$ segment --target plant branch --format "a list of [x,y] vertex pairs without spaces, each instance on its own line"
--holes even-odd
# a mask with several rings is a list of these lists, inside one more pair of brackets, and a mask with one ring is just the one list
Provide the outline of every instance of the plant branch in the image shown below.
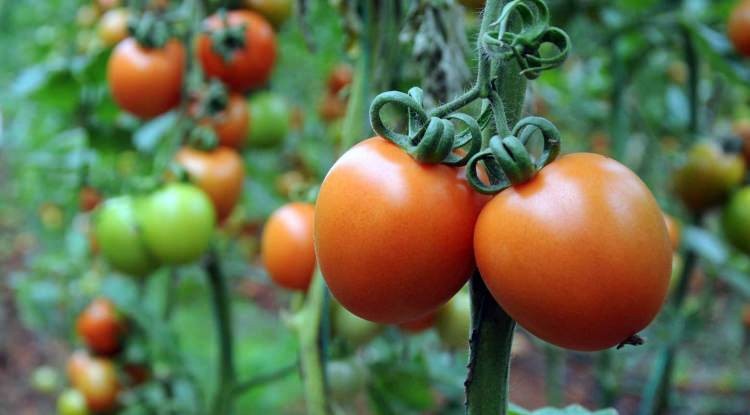
[[232,325],[231,320],[230,300],[224,276],[222,272],[218,256],[215,249],[211,249],[206,257],[204,265],[211,290],[212,302],[219,346],[220,360],[218,371],[218,384],[212,405],[212,415],[226,415],[232,413],[232,396],[231,392],[234,387],[235,375]]

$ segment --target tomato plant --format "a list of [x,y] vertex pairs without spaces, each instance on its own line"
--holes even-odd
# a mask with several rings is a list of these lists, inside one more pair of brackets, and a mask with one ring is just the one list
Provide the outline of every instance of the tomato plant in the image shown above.
[[127,10],[123,8],[117,8],[106,11],[101,17],[98,24],[98,35],[105,46],[113,46],[128,37],[128,20],[129,16]]
[[116,368],[112,361],[102,358],[91,358],[83,367],[81,372],[74,385],[84,396],[89,409],[94,412],[106,412],[117,408],[120,389]]
[[240,198],[244,182],[244,164],[240,155],[233,149],[226,147],[221,147],[208,151],[203,151],[184,146],[176,155],[176,161],[185,169],[193,183],[205,192],[212,201],[218,220],[222,221],[229,216]]
[[439,336],[443,344],[451,348],[466,348],[468,344],[471,321],[471,300],[469,294],[463,291],[459,291],[453,298],[440,309],[437,315],[436,327]]
[[746,0],[740,0],[732,11],[728,23],[728,37],[733,43],[738,53],[746,56],[750,56],[750,1]]
[[114,268],[126,273],[138,276],[146,275],[152,271],[159,265],[144,243],[141,236],[141,230],[137,217],[137,205],[142,201],[130,196],[120,196],[107,200],[98,210],[95,218],[94,233],[96,244],[103,256]]
[[141,227],[141,235],[149,251],[160,261],[167,264],[183,264],[195,261],[206,251],[213,235],[216,219],[216,214],[210,199],[203,191],[193,185],[180,183],[172,183],[144,198],[137,211],[138,220]]
[[474,237],[477,265],[488,288],[500,305],[522,326],[541,339],[562,347],[578,350],[599,350],[618,345],[647,326],[660,309],[667,293],[671,267],[672,251],[662,213],[649,190],[637,176],[616,161],[595,154],[579,153],[564,156],[544,168],[529,182],[509,188],[495,196],[483,209],[477,221]]
[[82,393],[75,389],[68,389],[59,396],[57,403],[57,409],[58,415],[88,415],[89,411],[86,403],[86,399]]
[[251,122],[249,132],[249,138],[248,142],[251,147],[269,147],[279,145],[285,138],[289,130],[290,115],[288,106],[281,96],[271,93],[257,93],[250,98],[249,105],[250,116]]
[[202,120],[203,123],[211,126],[216,134],[220,145],[240,149],[246,141],[249,131],[250,120],[249,113],[245,99],[240,94],[230,94],[228,100],[226,108],[218,114],[207,120]]
[[450,299],[468,279],[473,267],[472,233],[478,210],[477,196],[455,169],[445,166],[427,166],[419,164],[393,144],[376,137],[364,141],[345,153],[332,167],[322,184],[315,210],[315,245],[320,268],[332,293],[341,304],[356,315],[375,322],[396,324],[413,320],[435,310]]
[[314,209],[313,205],[306,203],[290,203],[279,208],[270,217],[264,229],[261,244],[261,257],[271,279],[280,286],[292,290],[306,291],[310,283],[315,267],[315,255],[313,243],[313,227]]
[[123,338],[126,328],[124,321],[117,311],[115,305],[109,300],[105,298],[97,298],[90,303],[78,317],[76,328],[79,335],[90,350],[97,354],[106,355],[113,355],[121,350]]
[[173,40],[160,48],[149,48],[142,46],[133,38],[127,38],[119,43],[113,51],[108,63],[107,72],[107,78],[112,96],[121,108],[141,118],[151,118],[164,113],[176,107],[180,100],[182,84],[184,73],[184,47],[178,42]]
[[674,188],[676,193],[687,207],[694,211],[701,211],[717,205],[726,200],[731,190],[739,185],[745,172],[745,167],[742,158],[735,154],[726,154],[715,144],[708,142],[702,142],[692,147],[685,161],[674,173]]
[[361,318],[353,314],[343,307],[336,301],[331,301],[331,329],[333,337],[343,339],[350,347],[357,348],[365,345],[375,338],[383,331],[383,326]]
[[209,33],[198,38],[198,54],[206,76],[219,78],[234,90],[238,92],[245,92],[250,89],[261,87],[268,81],[276,59],[276,39],[271,25],[258,13],[245,10],[235,10],[227,13],[226,18],[229,27],[244,26],[244,44],[240,49],[228,51],[225,57],[216,53],[215,46],[209,34],[225,28],[222,17],[218,15],[211,16],[203,23]]

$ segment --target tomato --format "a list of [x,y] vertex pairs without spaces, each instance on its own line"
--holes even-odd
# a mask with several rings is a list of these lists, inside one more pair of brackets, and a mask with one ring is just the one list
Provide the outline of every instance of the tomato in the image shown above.
[[97,3],[98,7],[102,10],[109,10],[120,6],[121,4],[121,0],[98,0]]
[[102,199],[101,195],[95,188],[88,186],[83,186],[79,192],[79,206],[81,211],[86,212],[92,211],[94,209],[99,205]]
[[61,229],[65,220],[64,213],[60,207],[54,203],[46,202],[39,207],[39,214],[42,224],[46,230],[55,231]]
[[401,323],[397,326],[403,331],[412,334],[416,334],[427,330],[431,328],[435,325],[437,315],[434,313],[430,313],[426,315],[415,320],[408,321],[408,322]]
[[660,309],[667,293],[671,269],[672,251],[662,212],[648,188],[633,172],[612,159],[589,153],[579,153],[561,157],[543,169],[529,182],[512,187],[496,195],[483,209],[477,221],[474,237],[477,265],[490,292],[507,313],[531,333],[548,342],[569,349],[588,351],[603,349],[619,344],[648,325]]
[[380,334],[384,327],[380,325],[361,318],[353,314],[343,307],[337,301],[332,300],[330,304],[331,314],[331,325],[332,337],[342,339],[353,348],[361,347],[368,343]]
[[253,95],[250,99],[249,104],[250,116],[251,122],[249,136],[249,142],[251,146],[268,147],[277,145],[283,141],[287,134],[289,129],[290,116],[289,107],[281,96],[266,92]]
[[78,382],[74,385],[85,397],[88,408],[95,412],[105,412],[113,410],[116,406],[120,388],[115,367],[111,360],[100,358],[91,358],[83,368]]
[[209,33],[201,35],[198,39],[198,46],[197,53],[206,76],[219,78],[233,90],[239,92],[245,92],[250,89],[257,88],[267,83],[276,59],[276,41],[274,32],[272,27],[265,18],[256,12],[244,10],[235,10],[227,13],[226,18],[230,27],[245,25],[245,45],[243,49],[234,51],[230,60],[225,62],[223,57],[215,52],[210,34],[225,26],[222,17],[218,14],[213,15],[205,20],[204,27]]
[[90,27],[95,23],[98,16],[98,12],[96,8],[90,5],[81,5],[77,11],[76,16],[76,22],[79,27]]
[[111,355],[120,351],[122,344],[122,339],[125,333],[125,323],[119,315],[114,304],[106,298],[97,298],[89,304],[79,316],[76,325],[78,334],[84,341],[88,348],[96,354]]
[[158,263],[141,239],[137,218],[136,207],[137,202],[132,196],[121,196],[107,200],[99,209],[95,217],[94,232],[94,241],[104,257],[111,266],[125,273],[138,276],[147,275],[157,267]]
[[211,126],[215,132],[220,145],[240,149],[243,145],[248,135],[250,122],[249,113],[245,100],[240,94],[230,94],[227,106],[223,111],[215,116],[211,119],[203,122]]
[[342,401],[350,401],[354,396],[365,388],[366,384],[366,369],[358,362],[351,360],[332,360],[327,362],[325,369],[326,371],[326,378],[331,395],[334,399]]
[[322,184],[315,211],[315,245],[320,268],[333,296],[345,307],[356,315],[375,322],[397,324],[414,320],[434,311],[453,296],[467,280],[474,266],[472,243],[473,228],[480,207],[476,194],[463,179],[461,170],[442,165],[421,165],[398,147],[382,138],[376,137],[363,141],[348,151],[335,163]]
[[83,375],[84,369],[88,364],[92,357],[86,351],[82,350],[78,350],[73,352],[69,358],[67,364],[66,371],[68,378],[73,385],[77,385]]
[[735,122],[733,129],[736,135],[742,140],[743,146],[743,154],[745,161],[746,165],[750,164],[750,119],[738,120],[740,121]]
[[76,389],[66,389],[59,397],[57,403],[57,415],[88,415],[89,413],[84,395]]
[[172,183],[157,191],[146,198],[138,211],[139,221],[142,227],[142,237],[150,251],[161,261],[166,264],[185,264],[197,260],[207,249],[213,235],[216,220],[213,206],[208,196],[201,190],[193,185],[182,183]]
[[750,57],[750,0],[741,0],[731,12],[728,23],[728,36],[738,53]]
[[681,226],[679,222],[673,217],[667,214],[664,214],[664,217],[668,233],[672,246],[673,250],[677,250],[679,248],[681,241]]
[[289,18],[292,12],[292,0],[244,0],[244,4],[249,8],[258,12],[271,22],[274,26],[278,27]]
[[305,187],[306,179],[302,172],[296,170],[292,170],[282,174],[275,180],[275,187],[278,193],[287,198],[291,197],[291,196]]
[[735,193],[731,198],[724,210],[722,218],[723,231],[728,241],[740,250],[747,254],[750,254],[750,186],[743,188]]
[[261,258],[272,280],[277,284],[285,288],[293,290],[306,291],[312,278],[315,268],[315,255],[313,241],[313,228],[314,208],[312,204],[304,203],[289,203],[276,210],[271,216],[265,226],[261,243]]
[[225,147],[219,147],[210,151],[202,151],[187,147],[183,147],[176,155],[176,160],[187,172],[192,182],[202,189],[209,197],[213,203],[218,219],[221,221],[227,218],[239,200],[243,187],[245,174],[243,161],[239,154],[233,149]]
[[460,290],[451,300],[440,309],[437,315],[437,319],[436,326],[439,337],[444,345],[451,348],[468,348],[471,326],[471,299],[469,293]]
[[31,385],[36,391],[47,394],[55,392],[59,386],[59,374],[54,368],[47,366],[41,366],[34,370],[31,377]]
[[349,64],[341,63],[336,66],[332,71],[327,81],[328,92],[332,95],[337,95],[341,90],[350,85],[353,79],[353,69]]
[[121,8],[115,8],[117,9],[112,9],[103,14],[99,21],[98,28],[98,34],[104,45],[108,47],[112,46],[127,38],[129,34],[128,29],[128,19],[129,17],[127,9]]
[[141,118],[151,118],[169,111],[177,106],[180,100],[184,69],[184,47],[177,41],[170,41],[162,48],[148,49],[139,45],[133,37],[124,40],[116,46],[109,59],[107,73],[110,90],[115,101],[123,109]]
[[347,101],[333,94],[326,94],[320,103],[318,109],[319,116],[325,121],[330,122],[343,117],[346,113],[347,107]]
[[740,184],[743,178],[745,167],[742,158],[735,154],[724,154],[719,146],[710,142],[703,142],[695,145],[690,151],[684,164],[677,169],[674,174],[674,189],[676,193],[687,207],[694,211],[701,211],[722,203],[733,189]]

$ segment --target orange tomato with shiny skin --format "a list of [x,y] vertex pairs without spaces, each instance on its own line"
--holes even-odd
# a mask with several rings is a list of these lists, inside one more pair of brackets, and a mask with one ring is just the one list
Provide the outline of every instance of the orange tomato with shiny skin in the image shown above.
[[111,355],[120,351],[122,344],[122,338],[126,330],[125,324],[116,309],[115,305],[109,300],[105,298],[97,298],[87,306],[78,318],[76,327],[79,335],[84,341],[88,348],[96,354]]
[[111,360],[100,358],[91,358],[83,367],[76,384],[73,385],[85,396],[88,408],[95,412],[106,412],[114,410],[117,406],[120,387],[115,366]]
[[477,221],[474,238],[477,265],[488,288],[500,305],[523,327],[541,339],[564,348],[585,351],[601,350],[617,345],[646,327],[660,310],[668,289],[672,259],[672,250],[662,212],[648,188],[633,172],[612,159],[589,153],[565,155],[545,167],[529,182],[509,188],[496,195],[483,209]]
[[184,72],[184,47],[177,41],[170,41],[164,47],[151,49],[140,46],[133,37],[124,40],[116,46],[109,59],[107,73],[110,90],[115,101],[123,109],[141,118],[151,118],[164,113],[176,107],[180,101],[182,84]]
[[728,23],[728,36],[734,45],[738,53],[750,57],[750,0],[741,0],[732,11]]
[[452,297],[467,281],[474,266],[472,239],[474,224],[482,202],[464,179],[462,170],[443,165],[426,165],[418,163],[396,145],[380,137],[374,137],[361,142],[345,153],[334,165],[322,183],[315,211],[315,247],[321,271],[334,297],[347,309],[360,317],[380,323],[397,324],[414,320],[435,311]]
[[247,104],[243,96],[238,94],[230,94],[227,106],[224,110],[210,119],[201,122],[211,126],[215,132],[220,145],[240,149],[243,145],[248,136],[249,132],[250,116]]
[[226,147],[219,147],[209,151],[203,151],[188,147],[182,147],[175,156],[176,161],[187,171],[191,181],[207,194],[213,203],[217,216],[220,221],[228,217],[239,200],[243,188],[245,171],[243,160],[236,150]]
[[223,57],[214,51],[210,33],[224,27],[223,18],[217,14],[211,16],[203,23],[209,33],[200,36],[198,40],[198,57],[207,76],[219,78],[233,90],[239,92],[243,92],[264,85],[269,79],[276,57],[276,40],[272,26],[266,19],[256,12],[244,10],[235,10],[227,13],[226,18],[230,27],[245,25],[245,45],[243,49],[234,51],[229,61],[225,61]]
[[265,226],[262,237],[261,246],[261,258],[272,280],[277,284],[291,290],[307,291],[315,268],[315,255],[313,238],[314,205],[307,203],[289,203],[276,210],[271,216]]

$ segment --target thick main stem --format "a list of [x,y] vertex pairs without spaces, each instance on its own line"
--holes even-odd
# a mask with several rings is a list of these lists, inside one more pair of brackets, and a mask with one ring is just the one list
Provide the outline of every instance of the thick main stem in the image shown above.
[[470,345],[469,371],[465,382],[466,396],[466,414],[471,415],[507,414],[508,402],[508,384],[510,368],[510,355],[515,323],[495,301],[485,286],[480,274],[476,272],[471,280],[472,318],[472,327]]
[[218,340],[220,359],[218,371],[218,386],[212,404],[212,415],[226,415],[232,413],[232,392],[235,382],[235,374],[232,325],[231,320],[230,301],[226,284],[216,250],[212,250],[207,254],[204,266],[210,287]]

